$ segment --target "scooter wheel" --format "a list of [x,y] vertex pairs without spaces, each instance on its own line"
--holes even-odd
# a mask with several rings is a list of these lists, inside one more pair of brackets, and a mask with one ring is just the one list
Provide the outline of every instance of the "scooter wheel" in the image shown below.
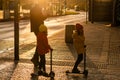
[[66,73],[70,73],[68,69],[66,72]]
[[34,77],[39,76],[37,74],[33,73],[31,73],[31,76]]
[[86,70],[82,73],[84,73],[84,77],[87,78],[88,74],[88,70]]
[[31,73],[31,80],[38,80],[38,75],[34,73]]
[[52,70],[49,75],[52,79],[53,78],[55,77],[55,74]]
[[69,75],[67,74],[71,72],[69,71],[68,69],[66,72],[66,75]]
[[54,77],[51,77],[50,80],[54,80]]

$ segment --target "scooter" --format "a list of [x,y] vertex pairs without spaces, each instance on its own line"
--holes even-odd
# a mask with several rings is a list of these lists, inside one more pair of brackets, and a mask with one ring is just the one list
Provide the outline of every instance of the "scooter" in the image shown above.
[[[55,74],[53,70],[52,72],[52,49],[50,52],[50,73],[49,74],[50,80],[54,80]],[[35,77],[41,76],[37,73],[32,73],[31,76],[33,78],[37,78]]]
[[[68,70],[66,71],[66,75],[73,74],[84,74],[84,78],[87,78],[88,74],[88,70],[86,68],[86,52],[85,50],[84,57],[84,71],[79,73],[73,73]],[[86,45],[84,46],[85,48],[86,50]]]
[[50,80],[54,80],[55,74],[52,70],[52,49],[50,52],[50,70],[49,77],[50,75]]

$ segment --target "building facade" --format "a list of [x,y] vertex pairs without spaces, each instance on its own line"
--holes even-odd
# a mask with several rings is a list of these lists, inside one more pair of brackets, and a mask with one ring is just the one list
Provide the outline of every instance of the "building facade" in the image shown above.
[[119,25],[120,21],[120,0],[89,0],[89,14],[88,18],[89,16],[89,21],[93,23],[94,22],[96,22],[101,21],[99,22],[103,21],[101,22],[106,21],[110,22],[114,25]]

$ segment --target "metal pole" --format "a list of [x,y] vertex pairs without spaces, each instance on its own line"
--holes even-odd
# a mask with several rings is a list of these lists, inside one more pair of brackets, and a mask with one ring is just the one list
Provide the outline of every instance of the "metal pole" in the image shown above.
[[64,5],[65,3],[65,16],[66,14],[66,4],[67,4],[66,0],[65,0]]
[[94,10],[94,0],[91,0],[91,21],[93,24],[94,20],[93,12]]
[[54,14],[53,13],[53,9],[54,5],[53,2],[55,1],[51,0],[50,5],[51,9],[49,10],[52,10],[52,17]]
[[112,26],[115,26],[116,25],[115,21],[116,23],[115,18],[115,10],[116,8],[115,7],[117,0],[114,0],[113,3],[113,8],[112,13],[113,11],[112,17],[113,15],[112,20]]
[[88,15],[87,17],[88,13],[87,15],[88,10],[88,6],[87,5],[88,5],[88,1],[86,0],[86,24],[87,24]]
[[86,25],[87,23],[87,0],[86,1],[85,7],[86,13]]
[[61,9],[60,6],[61,8],[61,3],[60,2],[62,1],[59,0],[59,13],[61,16]]
[[19,60],[19,12],[18,14],[19,8],[19,0],[15,0],[15,4],[14,13],[14,60]]

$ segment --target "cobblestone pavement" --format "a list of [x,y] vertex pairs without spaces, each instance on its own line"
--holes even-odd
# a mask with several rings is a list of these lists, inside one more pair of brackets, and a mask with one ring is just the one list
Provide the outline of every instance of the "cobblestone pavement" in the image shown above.
[[[119,78],[120,72],[120,63],[119,65],[120,59],[120,36],[119,38],[120,32],[120,27],[110,27],[106,25],[108,23],[93,23],[95,24],[87,23],[88,24],[82,23],[84,26],[84,30],[86,39],[87,51],[86,50],[87,56],[87,63],[88,75],[87,79],[82,77],[84,76],[82,74],[78,76],[72,75],[66,75],[65,72],[67,70],[71,70],[74,64],[74,62],[76,58],[76,54],[71,43],[65,43],[64,36],[65,38],[65,31],[63,30],[50,37],[49,38],[49,42],[54,49],[53,54],[53,70],[55,73],[55,80],[120,80],[120,76]],[[13,61],[13,50],[7,51],[3,54],[0,54],[0,64],[1,62],[0,69],[0,80],[31,80],[31,76],[30,75],[33,71],[33,65],[30,61],[31,58],[34,53],[36,43],[30,40],[27,42],[26,40],[25,44],[21,45],[20,48],[20,58],[21,58],[19,62],[15,64]],[[47,62],[47,66],[46,64],[47,70],[47,72],[50,72],[50,58],[50,54],[47,54],[46,56]],[[39,76],[39,80],[50,80],[50,78],[46,78],[42,76]],[[82,72],[83,68],[83,62],[79,65],[79,67]]]

